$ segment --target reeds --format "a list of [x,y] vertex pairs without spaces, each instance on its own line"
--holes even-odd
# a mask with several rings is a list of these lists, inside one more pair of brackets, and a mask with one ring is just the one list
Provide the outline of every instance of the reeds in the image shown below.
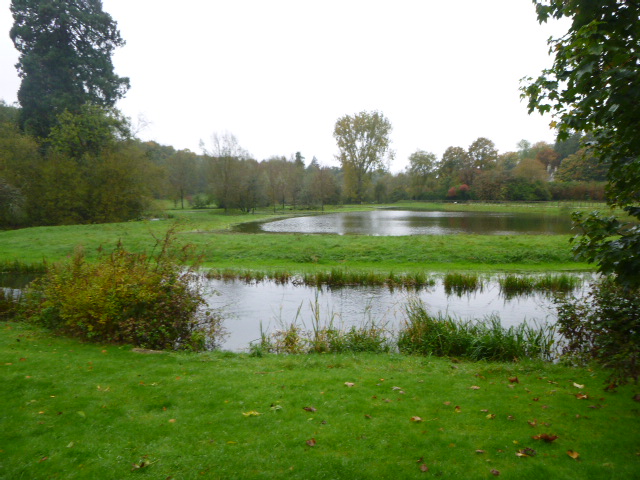
[[291,354],[332,353],[357,352],[384,353],[390,351],[392,347],[391,332],[383,325],[368,317],[361,325],[344,328],[336,325],[336,316],[331,312],[327,320],[322,319],[318,295],[311,305],[312,315],[309,328],[301,317],[302,303],[299,307],[293,321],[287,323],[280,321],[281,326],[272,333],[267,332],[260,324],[260,339],[251,344],[249,349],[252,355],[261,356],[266,353]]
[[406,306],[407,319],[406,323],[399,333],[397,343],[400,352],[409,354],[432,355],[443,357],[459,357],[472,360],[513,361],[526,358],[531,359],[551,360],[554,356],[554,339],[555,327],[550,325],[532,326],[524,322],[519,325],[506,328],[501,325],[498,316],[493,316],[480,320],[472,320],[466,321],[439,314],[435,316],[429,313],[420,301],[411,301]]
[[267,271],[219,269],[212,269],[205,273],[206,278],[227,281],[233,281],[238,280],[247,283],[259,283],[263,281],[273,281],[278,284],[287,284],[292,283],[298,285],[337,288],[351,286],[375,286],[393,288],[418,289],[435,285],[435,280],[423,272],[407,273],[398,274],[392,271],[385,273],[370,271],[357,271],[345,269],[333,269],[329,271],[320,271],[298,275],[292,274],[286,271]]
[[455,294],[459,296],[479,290],[481,291],[483,287],[482,281],[478,275],[473,273],[447,273],[443,280],[445,292],[448,295]]
[[513,275],[509,275],[499,278],[499,282],[502,294],[508,299],[521,295],[530,295],[534,293],[544,293],[549,295],[559,293],[570,293],[581,287],[583,283],[583,279],[575,275],[563,274],[548,274],[541,276]]
[[45,262],[35,263],[30,264],[22,262],[18,260],[11,261],[0,261],[0,273],[23,274],[39,274],[47,272],[47,266]]

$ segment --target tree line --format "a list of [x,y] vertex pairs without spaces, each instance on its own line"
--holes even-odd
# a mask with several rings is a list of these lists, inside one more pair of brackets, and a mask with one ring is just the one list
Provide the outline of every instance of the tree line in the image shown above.
[[409,156],[409,164],[404,171],[392,174],[377,152],[367,165],[338,156],[342,164],[337,167],[323,166],[314,156],[309,162],[300,152],[258,160],[251,156],[231,133],[214,134],[199,153],[134,138],[128,121],[115,110],[86,105],[76,114],[62,112],[44,140],[20,129],[21,109],[1,103],[0,108],[0,225],[7,227],[126,221],[142,217],[158,199],[171,199],[176,208],[198,208],[211,207],[248,212],[267,207],[277,210],[305,208],[322,208],[328,204],[371,202],[388,203],[403,200],[444,200],[535,201],[573,199],[603,199],[606,168],[581,147],[580,136],[575,134],[565,141],[554,144],[521,142],[513,152],[499,153],[491,139],[480,137],[468,147],[449,147],[441,157],[420,149]]
[[400,173],[390,173],[394,155],[390,147],[391,122],[380,112],[361,112],[341,117],[336,122],[333,135],[337,143],[339,167],[322,166],[316,157],[307,162],[301,153],[255,160],[230,133],[214,134],[208,144],[202,143],[202,153],[180,150],[154,142],[143,142],[132,134],[131,122],[114,107],[129,89],[129,79],[115,74],[111,59],[114,49],[124,45],[115,21],[102,8],[102,1],[12,0],[11,11],[15,22],[9,34],[20,55],[17,68],[22,81],[18,93],[19,107],[0,103],[0,228],[25,226],[124,221],[142,217],[156,199],[172,199],[179,208],[212,206],[249,212],[261,207],[283,208],[322,207],[327,204],[372,202],[385,203],[403,200],[494,200],[540,201],[554,199],[602,199],[609,162],[593,155],[581,134],[562,130],[560,140],[553,145],[542,142],[531,144],[523,139],[513,152],[500,153],[490,139],[480,137],[467,147],[450,146],[441,157],[422,149],[408,156],[409,166]]

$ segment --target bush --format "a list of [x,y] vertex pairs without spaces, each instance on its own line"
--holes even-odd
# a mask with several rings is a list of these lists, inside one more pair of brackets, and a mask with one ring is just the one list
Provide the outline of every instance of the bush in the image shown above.
[[120,245],[112,254],[103,256],[97,263],[88,263],[82,250],[78,249],[70,261],[50,266],[44,276],[34,282],[27,292],[25,315],[29,320],[59,333],[97,342],[122,343],[152,349],[175,349],[200,350],[213,346],[221,333],[220,318],[203,309],[205,302],[196,277],[195,266],[184,268],[185,250],[178,254],[172,252],[172,232],[158,245],[160,251],[156,256],[126,252]]
[[609,381],[615,384],[626,384],[631,377],[637,384],[640,373],[640,291],[624,288],[616,284],[613,279],[609,278],[592,284],[586,298],[561,297],[556,300],[559,332],[564,338],[563,353],[564,358],[575,363],[585,364],[593,360],[612,370]]

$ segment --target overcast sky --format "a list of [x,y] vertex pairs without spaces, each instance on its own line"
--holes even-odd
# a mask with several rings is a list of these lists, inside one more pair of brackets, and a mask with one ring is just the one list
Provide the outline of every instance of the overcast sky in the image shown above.
[[[538,24],[531,0],[180,0],[103,0],[104,10],[113,16],[127,44],[116,52],[113,59],[118,75],[131,77],[131,90],[117,106],[136,123],[140,115],[151,123],[138,134],[143,139],[200,153],[200,139],[209,144],[212,133],[230,132],[258,161],[274,155],[289,156],[300,150],[308,163],[315,155],[321,164],[336,165],[337,148],[332,134],[336,120],[343,115],[378,110],[392,122],[392,148],[397,152],[391,171],[403,170],[410,154],[419,149],[436,153],[439,158],[448,146],[468,147],[480,135],[494,141],[500,152],[513,151],[520,140],[554,142],[554,135],[548,126],[552,118],[527,114],[526,103],[519,98],[520,78],[535,75],[553,62],[548,53],[547,38],[564,34],[567,23]],[[13,104],[20,83],[14,67],[18,56],[8,35],[13,21],[7,0],[0,0],[0,99]]]

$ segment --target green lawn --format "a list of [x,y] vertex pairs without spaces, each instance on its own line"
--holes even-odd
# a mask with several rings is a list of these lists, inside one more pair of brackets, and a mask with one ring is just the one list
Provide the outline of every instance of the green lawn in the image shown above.
[[[168,229],[175,225],[179,232],[178,239],[180,243],[194,245],[202,255],[205,266],[219,268],[285,270],[295,272],[310,272],[335,268],[403,272],[466,270],[489,271],[583,271],[591,269],[590,265],[573,261],[568,235],[533,235],[501,236],[469,235],[394,237],[282,234],[235,234],[229,229],[236,223],[274,218],[271,213],[226,215],[219,210],[175,211],[169,212],[173,218],[155,221],[145,221],[100,225],[86,225],[32,228],[0,232],[0,264],[17,261],[26,264],[38,264],[44,260],[57,261],[70,255],[76,247],[83,246],[88,258],[95,258],[100,249],[112,250],[119,241],[127,249],[133,251],[152,250],[156,238],[162,237]],[[547,210],[557,212],[561,207],[547,206]],[[508,208],[502,205],[491,208]],[[421,204],[425,209],[430,204]]]
[[[127,478],[218,479],[269,478],[314,479],[409,479],[414,478],[489,479],[499,472],[502,479],[636,479],[640,477],[640,404],[632,399],[638,388],[627,386],[614,393],[603,391],[604,372],[540,363],[501,364],[453,362],[447,359],[403,356],[357,354],[253,357],[225,352],[142,354],[125,347],[84,344],[56,337],[23,324],[3,322],[0,331],[0,479],[122,479]],[[545,434],[558,437],[550,443],[532,437]],[[577,452],[577,460],[566,452]]]

